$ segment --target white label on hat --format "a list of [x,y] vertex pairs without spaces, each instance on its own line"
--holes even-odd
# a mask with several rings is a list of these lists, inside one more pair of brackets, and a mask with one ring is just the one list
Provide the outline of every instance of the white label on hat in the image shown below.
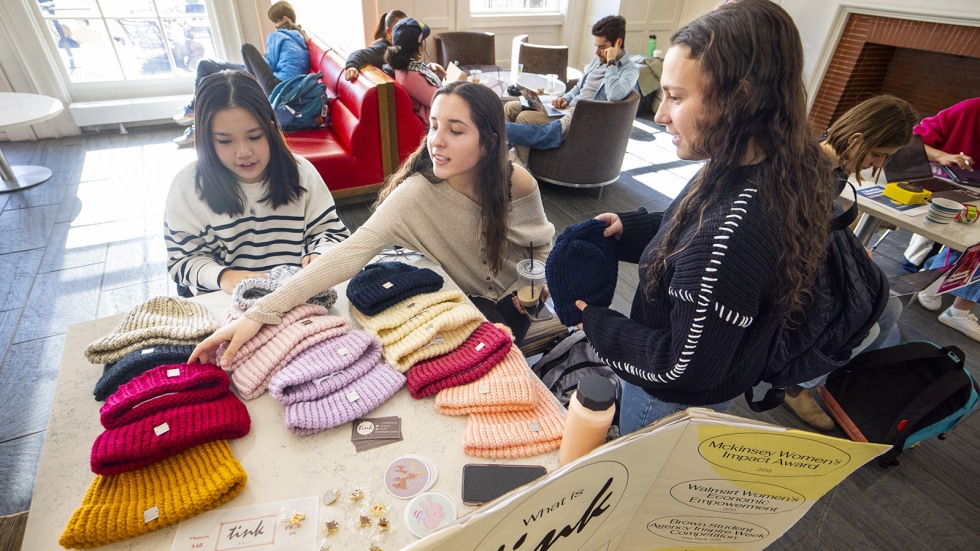
[[314,379],[313,383],[318,386],[324,381],[334,376],[337,373],[331,373],[322,377]]
[[350,353],[349,349],[345,347],[342,347],[338,349],[337,348],[337,352],[341,357],[345,357],[349,355]]
[[170,429],[168,423],[166,423],[166,422],[154,427],[154,431],[157,436],[159,436],[169,431]]
[[485,343],[484,342],[480,342],[475,348],[476,351],[480,351],[485,347]]
[[441,334],[437,334],[436,336],[432,338],[429,342],[424,345],[423,348],[430,346],[437,345],[441,345],[446,343],[445,338]]
[[479,393],[482,394],[486,394],[490,392],[490,387],[488,383],[481,383],[479,386]]
[[166,374],[168,378],[177,377],[181,376],[180,375],[180,369],[178,368],[171,368],[173,369],[168,369]]
[[534,421],[529,421],[528,423],[528,427],[531,432],[537,432],[541,430],[541,428],[538,422]]
[[386,283],[382,284],[382,287],[386,289],[389,289],[394,286],[393,283],[389,282],[384,282]]
[[348,401],[352,403],[356,401],[360,398],[357,392],[353,390],[346,394],[346,399],[347,397]]
[[141,355],[144,355],[149,354],[154,352],[155,348],[147,348],[140,351]]
[[313,320],[309,319],[306,319],[301,322],[302,325],[309,325],[313,323]]
[[144,511],[144,523],[148,523],[155,520],[159,517],[159,511],[158,506],[154,506]]

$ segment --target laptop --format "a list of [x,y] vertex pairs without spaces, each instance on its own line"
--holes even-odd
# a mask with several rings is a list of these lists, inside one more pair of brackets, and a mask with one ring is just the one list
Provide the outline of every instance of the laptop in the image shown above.
[[980,192],[959,186],[949,180],[935,177],[927,156],[920,136],[914,135],[911,144],[901,148],[889,158],[884,168],[884,173],[888,182],[910,182],[932,192],[933,196],[961,202],[972,202],[980,200]]
[[545,105],[540,99],[536,92],[522,85],[518,84],[519,89],[522,97],[526,100],[529,107],[537,111],[545,114],[549,116],[563,116],[567,111],[567,109],[558,109],[550,105]]

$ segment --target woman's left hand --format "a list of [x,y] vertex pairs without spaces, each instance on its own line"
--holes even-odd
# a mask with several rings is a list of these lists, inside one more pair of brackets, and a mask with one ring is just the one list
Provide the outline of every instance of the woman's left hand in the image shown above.
[[[576,300],[575,304],[578,309],[579,307],[579,310],[584,312],[584,311],[588,305],[583,301],[581,300]],[[583,324],[581,321],[577,326],[579,330],[583,330]]]
[[441,79],[445,79],[446,75],[445,69],[439,64],[434,62],[429,62],[428,67]]
[[312,253],[303,257],[301,263],[301,267],[304,268],[307,266],[318,257],[321,256],[317,253]]

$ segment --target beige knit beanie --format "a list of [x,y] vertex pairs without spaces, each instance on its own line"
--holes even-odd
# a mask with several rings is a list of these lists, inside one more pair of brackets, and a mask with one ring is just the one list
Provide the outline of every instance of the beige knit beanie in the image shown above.
[[435,406],[437,412],[446,415],[460,415],[479,412],[487,413],[525,410],[532,409],[535,405],[537,394],[537,384],[541,384],[528,366],[526,360],[518,347],[514,346],[501,361],[484,376],[468,384],[444,389],[437,393]]
[[180,297],[161,296],[150,299],[131,310],[120,324],[107,335],[91,343],[85,350],[86,359],[95,364],[114,363],[129,353],[140,349],[160,345],[195,345],[219,328],[214,317],[208,309],[202,305]]
[[382,345],[388,345],[403,338],[408,334],[440,314],[464,304],[470,303],[464,294],[457,290],[419,294],[396,304],[373,316],[368,316],[351,305],[352,316],[362,328],[377,335]]
[[458,304],[454,307],[441,313],[396,341],[382,347],[387,363],[396,370],[404,373],[417,362],[444,354],[456,349],[469,338],[485,319],[482,313],[474,306],[468,302],[464,304]]

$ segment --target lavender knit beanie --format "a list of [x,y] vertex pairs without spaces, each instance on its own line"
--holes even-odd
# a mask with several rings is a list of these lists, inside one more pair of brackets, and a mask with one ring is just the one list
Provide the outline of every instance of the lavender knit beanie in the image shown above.
[[373,316],[395,304],[418,294],[434,292],[442,288],[444,281],[442,277],[428,268],[419,268],[399,262],[379,262],[367,266],[350,280],[346,289],[346,294],[352,305],[360,311],[369,316]]
[[[238,284],[232,293],[232,305],[241,310],[247,310],[265,296],[271,293],[283,285],[289,277],[300,272],[302,268],[291,265],[282,265],[274,268],[270,271],[268,278],[252,278],[244,280]],[[309,299],[307,303],[330,308],[336,301],[338,294],[334,289],[330,288]]]
[[381,358],[381,345],[374,336],[363,331],[352,331],[347,334],[320,342],[308,348],[296,356],[280,371],[272,377],[269,386],[269,393],[280,403],[286,405],[298,402],[316,400],[337,391],[362,376],[377,365]]

